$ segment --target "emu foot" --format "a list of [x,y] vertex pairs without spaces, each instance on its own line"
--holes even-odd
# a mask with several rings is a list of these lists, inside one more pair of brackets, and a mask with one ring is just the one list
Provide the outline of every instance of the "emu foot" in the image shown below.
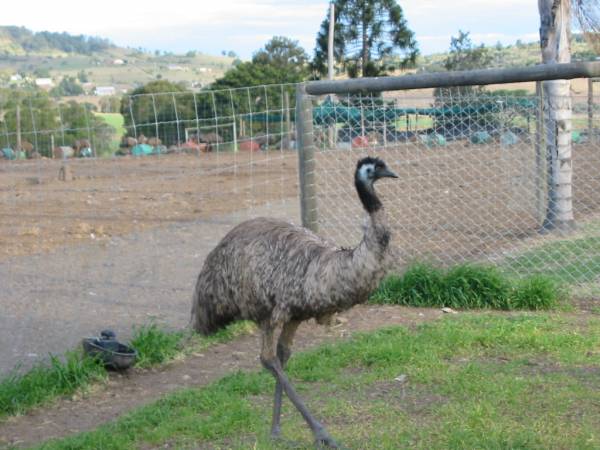
[[315,435],[315,445],[317,449],[331,448],[335,449],[339,449],[343,448],[324,430]]

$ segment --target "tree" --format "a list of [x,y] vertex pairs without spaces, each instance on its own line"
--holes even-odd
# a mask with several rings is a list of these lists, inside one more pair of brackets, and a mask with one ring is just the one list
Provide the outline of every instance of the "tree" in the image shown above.
[[74,77],[67,77],[69,76],[63,78],[57,87],[53,88],[50,92],[51,95],[55,97],[71,96],[75,96],[84,94],[84,91],[82,87],[76,80]]
[[[544,122],[546,133],[546,147],[548,179],[548,201],[546,215],[542,229],[547,230],[558,228],[564,230],[572,228],[574,224],[572,205],[571,118],[572,114],[570,92],[570,80],[553,80],[544,82]],[[540,17],[540,41],[543,63],[548,64],[570,62],[571,5],[569,0],[538,0],[538,6]]]
[[100,106],[101,113],[112,113],[119,112],[120,107],[121,103],[121,99],[117,96],[110,96],[106,97],[102,97],[99,102]]
[[[542,226],[542,231],[558,230],[563,231],[571,230],[575,224],[572,205],[572,185],[571,124],[572,110],[570,92],[570,80],[552,80],[543,82],[544,98],[544,122],[546,133],[546,151],[548,191],[548,200],[545,220]],[[600,13],[597,0],[538,0],[538,8],[540,16],[540,42],[543,64],[566,63],[571,61],[570,41],[571,37],[571,18],[575,17],[584,35],[598,51],[600,47],[598,37],[600,26]]]
[[[20,135],[22,142],[27,141],[34,145],[34,150],[44,154],[44,150],[50,148],[50,138],[46,130],[53,130],[57,129],[59,123],[57,119],[56,108],[48,94],[41,90],[35,90],[28,92],[15,90],[10,92],[10,95],[6,96],[0,107],[3,113],[2,123],[0,125],[0,129],[6,131],[10,147],[17,149],[17,129],[20,128]],[[17,127],[17,106],[19,107],[20,113],[20,127]]]
[[299,42],[286,37],[278,36],[274,36],[264,47],[256,52],[253,56],[252,63],[258,65],[267,65],[282,71],[288,71],[290,77],[304,77],[308,75],[307,64],[308,66],[308,56],[304,49],[299,44]]
[[[435,107],[453,109],[457,112],[450,115],[443,115],[435,118],[434,128],[444,134],[459,135],[471,132],[475,129],[493,124],[495,118],[487,114],[470,114],[471,108],[475,108],[481,103],[489,102],[484,96],[485,89],[481,86],[459,86],[438,88],[434,89]],[[493,60],[492,52],[482,44],[478,46],[473,43],[469,36],[469,32],[460,30],[457,37],[451,37],[450,50],[443,64],[444,68],[449,71],[481,69],[488,67]]]
[[122,98],[121,103],[121,113],[124,117],[124,125],[130,136],[138,137],[141,133],[147,137],[159,137],[167,145],[181,143],[185,136],[186,122],[191,127],[196,116],[194,110],[194,98],[191,92],[181,85],[164,80],[157,80],[135,89],[131,94]]
[[[92,104],[80,104],[74,101],[59,103],[49,97],[46,92],[39,90],[29,92],[12,91],[5,102],[0,103],[0,108],[3,112],[3,117],[0,123],[0,129],[7,131],[8,145],[17,148],[17,128],[20,128],[22,142],[29,141],[37,152],[44,156],[51,156],[51,144],[71,146],[76,139],[91,139],[94,149],[99,153],[109,151],[115,130],[92,112]],[[17,105],[20,111],[20,127],[17,127]]]
[[[393,63],[399,60],[400,67],[414,64],[418,51],[413,32],[409,29],[402,10],[395,0],[335,0],[334,49],[334,61],[352,77],[385,75],[388,70],[393,68]],[[327,57],[329,18],[328,13],[317,36],[313,68],[319,75],[327,74]]]
[[482,44],[478,46],[474,45],[469,36],[470,33],[459,30],[458,37],[451,37],[450,49],[447,57],[444,63],[445,70],[469,70],[485,68],[492,62],[493,58],[489,49]]
[[[285,107],[285,91],[291,100],[289,106],[293,107],[293,84],[306,80],[310,73],[308,62],[309,57],[298,42],[285,37],[275,36],[254,54],[251,61],[237,64],[225,73],[223,77],[215,81],[209,88],[216,92],[210,95],[201,92],[197,99],[197,115],[202,121],[212,117],[213,123],[220,118],[225,122],[232,122],[228,117],[246,115],[245,132],[252,134],[261,132],[278,133],[278,127],[283,127],[283,116],[281,112]],[[225,133],[226,128],[222,127],[219,133]]]
[[89,81],[87,73],[82,69],[79,73],[78,71],[77,77],[78,81],[82,83],[85,83]]
[[115,135],[116,130],[99,117],[93,114],[94,105],[88,103],[82,104],[71,100],[59,105],[60,126],[62,131],[59,137],[59,141],[65,145],[73,145],[76,140],[85,139],[89,139],[96,154],[101,154],[111,151],[111,144]]
[[273,84],[295,83],[303,81],[309,76],[308,56],[298,42],[285,37],[275,36],[254,54],[251,62],[241,62],[229,70],[222,78],[218,79],[211,85],[212,89],[234,88]]
[[33,71],[33,75],[38,78],[50,78],[51,76],[49,69],[44,67],[38,67]]

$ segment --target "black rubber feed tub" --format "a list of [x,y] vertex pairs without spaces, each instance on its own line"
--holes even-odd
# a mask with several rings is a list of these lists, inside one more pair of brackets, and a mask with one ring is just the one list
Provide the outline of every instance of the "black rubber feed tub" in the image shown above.
[[114,334],[102,332],[102,337],[98,338],[96,337],[84,338],[82,342],[83,348],[85,353],[90,356],[99,358],[107,368],[111,368],[115,370],[125,370],[133,366],[137,358],[137,351],[131,347],[114,340]]

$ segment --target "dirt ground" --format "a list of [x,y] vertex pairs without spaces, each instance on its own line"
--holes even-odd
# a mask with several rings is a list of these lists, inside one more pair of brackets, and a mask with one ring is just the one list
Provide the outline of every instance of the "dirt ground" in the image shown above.
[[296,197],[298,191],[297,156],[296,152],[239,152],[202,154],[198,156],[185,154],[143,158],[125,157],[91,160],[75,159],[67,162],[74,177],[73,181],[59,181],[59,172],[63,162],[55,160],[0,161],[0,259],[51,250],[66,245],[85,243],[91,239],[97,240],[175,223],[205,219]]
[[[126,337],[134,326],[153,320],[175,329],[187,324],[191,291],[205,256],[230,228],[244,219],[262,214],[299,222],[297,153],[272,151],[146,157],[67,161],[75,179],[71,181],[59,181],[60,160],[0,161],[0,299],[3,307],[0,323],[0,375],[20,364],[22,370],[46,358],[48,353],[60,354],[78,344],[80,339],[109,326]],[[553,237],[539,237],[540,211],[536,190],[542,180],[530,136],[511,148],[498,145],[472,145],[464,141],[451,142],[446,147],[429,147],[421,143],[390,144],[384,149],[320,151],[316,153],[316,187],[319,233],[341,245],[352,246],[360,240],[363,213],[353,188],[352,171],[360,154],[380,154],[399,175],[399,180],[383,180],[378,187],[389,214],[400,265],[416,257],[445,263],[498,258]],[[600,159],[596,144],[576,144],[573,148],[575,217],[579,224],[600,216]]]
[[[60,161],[46,160],[0,163],[0,259],[43,251],[172,224],[212,218],[277,202],[297,201],[299,190],[296,152],[240,152],[193,155],[168,155],[155,158],[121,158],[105,160],[73,160],[68,162],[75,177],[74,181],[59,181]],[[503,147],[497,144],[473,145],[463,140],[451,143],[444,147],[430,147],[416,142],[358,151],[325,151],[317,153],[316,183],[319,232],[342,245],[353,245],[361,237],[357,219],[363,214],[353,192],[352,169],[359,154],[378,154],[399,174],[399,180],[382,182],[379,186],[394,229],[396,242],[406,258],[428,258],[444,261],[471,260],[514,250],[527,238],[535,237],[545,213],[543,198],[538,193],[543,188],[545,169],[536,160],[533,136],[524,136],[517,146]],[[600,160],[597,145],[577,144],[573,147],[574,184],[574,210],[577,221],[584,222],[599,216]]]
[[[29,446],[52,438],[61,437],[95,428],[134,408],[151,402],[170,392],[181,388],[203,386],[237,370],[261,370],[258,359],[259,345],[259,335],[255,334],[241,337],[231,342],[214,345],[201,353],[194,354],[182,361],[177,361],[153,370],[134,370],[125,375],[113,374],[107,384],[94,389],[89,393],[59,400],[55,404],[37,409],[23,416],[13,417],[0,422],[0,445]],[[294,349],[298,351],[307,349],[323,343],[349,337],[354,332],[374,330],[385,326],[396,325],[413,326],[428,320],[435,320],[443,314],[440,310],[386,306],[376,306],[360,305],[340,315],[336,324],[331,327],[318,326],[312,321],[302,324],[298,331]]]
[[[386,161],[398,175],[399,179],[381,181],[378,185],[393,230],[394,242],[401,251],[403,260],[424,259],[440,262],[453,263],[498,257],[509,252],[522,251],[525,246],[534,246],[553,236],[540,236],[538,232],[545,215],[545,202],[542,196],[545,180],[545,166],[536,161],[535,148],[532,136],[524,135],[516,146],[504,147],[496,143],[485,145],[475,145],[463,140],[451,142],[442,147],[429,147],[417,141],[359,153],[375,153]],[[316,174],[319,233],[343,245],[352,245],[360,239],[361,229],[356,225],[361,215],[360,204],[350,195],[352,190],[352,173],[341,168],[350,167],[357,157],[357,152],[331,151],[317,154]],[[575,219],[580,224],[600,217],[600,155],[597,144],[574,144],[573,149],[573,204]]]

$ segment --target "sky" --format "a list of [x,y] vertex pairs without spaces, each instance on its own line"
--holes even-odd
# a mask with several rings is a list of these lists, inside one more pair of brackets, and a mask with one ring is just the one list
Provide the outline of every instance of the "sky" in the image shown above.
[[[318,30],[328,11],[328,1],[318,0],[126,0],[106,0],[89,4],[80,0],[55,0],[42,2],[38,0],[3,1],[0,24],[24,26],[35,31],[53,31],[104,37],[121,46],[140,47],[150,50],[161,50],[179,53],[194,50],[209,54],[220,54],[222,50],[232,50],[247,60],[273,36],[282,35],[295,39],[312,55]],[[505,44],[513,44],[518,38],[525,42],[538,40],[539,19],[536,0],[399,0],[410,29],[414,30],[422,55],[443,51],[449,47],[450,37],[457,34],[459,29],[470,32],[473,42],[492,45],[499,41]]]

